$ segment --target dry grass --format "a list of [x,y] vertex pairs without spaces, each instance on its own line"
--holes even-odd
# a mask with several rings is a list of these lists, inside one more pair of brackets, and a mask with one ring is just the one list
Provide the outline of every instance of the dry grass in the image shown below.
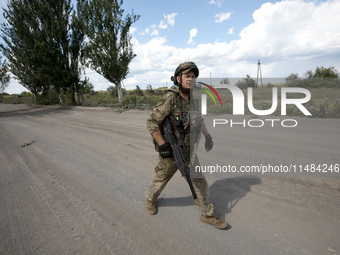
[[[307,88],[311,93],[311,100],[304,106],[312,113],[312,117],[331,118],[340,118],[340,88]],[[144,96],[136,96],[129,92],[128,94],[124,96],[124,105],[130,108],[151,110],[155,106],[162,95],[150,95],[144,92]],[[85,102],[81,105],[91,107],[95,107],[99,106],[104,107],[119,107],[118,97],[113,97],[106,91],[98,91],[98,92],[84,95]],[[228,89],[216,89],[222,100],[223,105],[222,108],[219,104],[215,105],[212,99],[208,95],[208,114],[232,114],[233,110],[233,101],[231,93]],[[253,89],[253,102],[255,109],[262,110],[269,109],[272,105],[272,88],[266,87],[260,87],[256,89]],[[3,100],[3,103],[12,104],[17,104],[21,103],[28,104],[34,104],[34,99],[31,97],[25,97],[17,95],[8,95],[2,96]],[[287,116],[305,116],[295,105],[287,105]],[[271,115],[274,116],[281,115],[281,93],[280,88],[282,84],[275,84],[275,87],[278,87],[278,105],[276,111]],[[252,115],[247,106],[247,90],[244,88],[243,93],[245,97],[245,114]],[[288,98],[299,98],[304,97],[304,94],[299,94],[289,93]],[[200,95],[205,92],[196,90],[194,94],[196,98],[200,99]]]

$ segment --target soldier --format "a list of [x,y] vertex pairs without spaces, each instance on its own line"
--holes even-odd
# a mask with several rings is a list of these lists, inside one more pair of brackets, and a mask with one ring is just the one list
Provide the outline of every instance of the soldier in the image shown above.
[[[164,119],[169,116],[172,126],[177,137],[180,137],[178,129],[175,124],[174,118],[176,114],[181,116],[185,134],[185,146],[190,149],[190,126],[192,122],[189,117],[190,105],[190,97],[191,91],[199,74],[199,68],[192,62],[184,62],[177,67],[175,71],[174,77],[172,77],[174,84],[178,86],[178,90],[169,90],[160,100],[151,113],[147,121],[147,126],[149,131],[153,138],[155,144],[155,148],[159,153],[158,162],[155,168],[156,174],[146,192],[146,204],[148,213],[152,215],[157,213],[157,208],[156,201],[163,189],[178,169],[173,162],[173,158],[171,146],[164,139],[161,125]],[[202,173],[191,178],[197,197],[195,200],[196,205],[201,209],[201,221],[205,223],[210,224],[219,229],[224,229],[228,227],[228,223],[214,215],[214,209],[209,197],[208,183]],[[199,135],[195,135],[198,144],[201,132],[205,137],[205,147],[206,151],[212,150],[213,145],[212,138],[208,132],[200,116],[194,123],[199,123],[195,128],[199,128]],[[194,155],[194,161],[198,164],[197,156]]]

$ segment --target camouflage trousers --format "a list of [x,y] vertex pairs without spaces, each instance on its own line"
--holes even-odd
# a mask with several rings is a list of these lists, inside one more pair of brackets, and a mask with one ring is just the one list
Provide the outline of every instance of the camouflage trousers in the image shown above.
[[[157,166],[156,164],[155,170],[156,174],[146,192],[146,199],[150,201],[156,201],[160,194],[163,190],[168,182],[176,172],[178,170],[177,166],[173,162],[173,158],[163,158],[159,156]],[[195,173],[195,177],[191,179],[194,189],[197,195],[195,202],[201,211],[201,214],[205,216],[212,216],[214,210],[213,205],[210,200],[208,185],[206,180],[202,173]],[[199,164],[197,158],[195,164]]]

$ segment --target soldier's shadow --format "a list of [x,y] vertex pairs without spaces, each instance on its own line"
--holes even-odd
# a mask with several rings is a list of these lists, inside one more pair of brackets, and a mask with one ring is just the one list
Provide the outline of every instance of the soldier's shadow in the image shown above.
[[[261,179],[257,177],[253,176],[245,175],[245,176],[229,178],[224,179],[216,181],[209,187],[211,201],[213,202],[214,206],[214,213],[220,218],[224,219],[226,214],[231,213],[236,204],[249,192],[251,191],[251,186],[261,184]],[[162,207],[185,206],[196,205],[191,195],[186,197],[166,198],[158,198],[158,206]]]
[[211,201],[213,202],[214,206],[214,212],[219,218],[224,219],[226,214],[232,213],[232,210],[241,199],[246,196],[247,193],[251,191],[251,186],[261,184],[261,179],[257,177],[253,176],[246,175],[240,177],[228,178],[214,182],[209,188],[210,192]]

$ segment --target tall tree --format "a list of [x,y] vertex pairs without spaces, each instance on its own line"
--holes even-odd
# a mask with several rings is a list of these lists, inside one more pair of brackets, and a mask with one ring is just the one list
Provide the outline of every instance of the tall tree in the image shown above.
[[71,0],[27,0],[23,1],[9,0],[7,3],[7,9],[4,9],[4,15],[7,22],[1,25],[2,37],[5,43],[0,46],[10,62],[10,69],[22,85],[37,96],[46,94],[51,88],[55,90],[59,93],[62,104],[63,102],[63,90],[69,90],[74,91],[74,86],[79,81],[80,71],[78,66],[80,49],[82,44],[83,37],[82,33],[75,22],[75,13],[71,5]]
[[[80,97],[84,98],[82,96],[81,89],[82,85],[89,81],[85,79],[85,83],[80,79],[80,75],[82,71],[82,67],[80,66],[80,62],[81,52],[84,47],[84,38],[83,25],[77,15],[74,12],[72,15],[72,20],[70,30],[70,45],[69,49],[70,57],[70,72],[71,80],[70,78],[71,83],[70,88],[72,99],[72,103],[76,105],[75,96],[76,92],[78,96],[78,103],[81,104]],[[77,4],[77,13],[79,10],[80,5]]]
[[85,30],[86,38],[88,41],[84,51],[87,59],[86,61],[89,66],[105,78],[116,86],[118,92],[119,102],[123,108],[123,96],[121,84],[129,72],[129,65],[131,61],[136,55],[133,53],[131,40],[131,36],[129,32],[131,25],[137,21],[140,16],[133,13],[129,14],[123,17],[124,10],[121,7],[123,3],[123,0],[79,0],[81,6],[80,10],[80,16],[85,25]]
[[[47,91],[48,88],[44,86],[43,78],[38,71],[44,64],[45,59],[42,55],[48,48],[41,42],[42,34],[39,28],[41,25],[38,19],[32,18],[35,17],[33,10],[37,8],[33,5],[37,4],[36,2],[28,3],[21,1],[8,1],[7,5],[7,9],[4,9],[4,16],[7,22],[1,24],[2,37],[4,41],[0,46],[9,61],[9,66],[12,73],[18,80],[21,84],[35,95]],[[30,4],[33,8],[28,8]]]
[[1,95],[7,87],[9,84],[10,78],[10,74],[8,72],[8,67],[5,59],[4,61],[1,60],[2,56],[0,56],[0,103],[2,102],[2,98]]

